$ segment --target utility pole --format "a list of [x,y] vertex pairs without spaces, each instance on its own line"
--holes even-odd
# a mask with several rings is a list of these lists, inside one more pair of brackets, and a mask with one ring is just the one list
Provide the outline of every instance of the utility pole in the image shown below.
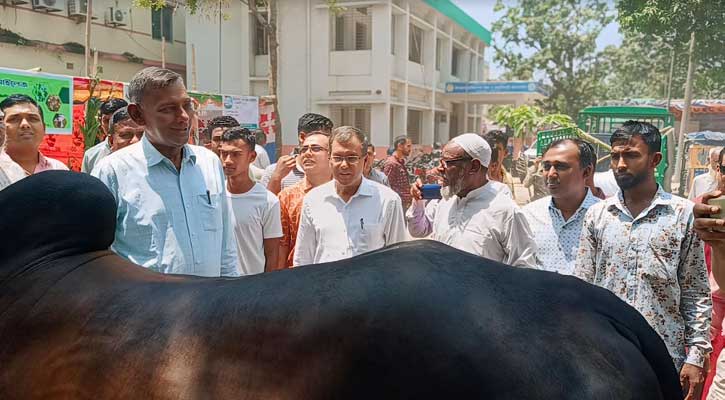
[[686,182],[683,182],[682,178],[682,174],[684,154],[684,141],[690,117],[690,111],[692,99],[693,80],[695,65],[694,57],[695,37],[695,33],[692,31],[689,45],[688,68],[683,113],[678,136],[677,156],[675,170],[676,176],[675,181],[678,182],[678,194],[682,195],[684,192]]
[[92,77],[95,73],[95,71],[91,71],[91,48],[90,44],[91,40],[92,9],[92,0],[87,0],[86,9],[85,34],[85,42],[84,71],[87,77]]
[[672,48],[671,64],[670,65],[668,81],[667,88],[667,94],[666,92],[667,99],[666,108],[669,112],[669,109],[671,101],[671,90],[673,78],[674,68],[675,56],[676,54],[674,46]]

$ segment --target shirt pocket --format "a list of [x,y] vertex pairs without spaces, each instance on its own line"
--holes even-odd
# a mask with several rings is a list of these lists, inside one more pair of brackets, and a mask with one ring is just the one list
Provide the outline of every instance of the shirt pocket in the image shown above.
[[379,223],[377,224],[365,224],[360,230],[359,236],[360,240],[358,246],[360,253],[371,251],[384,247],[385,243],[384,232],[384,224]]
[[205,193],[196,196],[199,212],[199,216],[202,226],[205,231],[217,231],[222,229],[222,218],[221,205],[222,197],[218,194]]
[[642,261],[646,267],[643,273],[651,278],[672,283],[676,282],[678,267],[680,262],[681,242],[682,238],[678,237],[677,233],[669,230],[652,233],[650,239],[647,244],[649,247],[649,252],[652,256],[649,260],[643,259]]

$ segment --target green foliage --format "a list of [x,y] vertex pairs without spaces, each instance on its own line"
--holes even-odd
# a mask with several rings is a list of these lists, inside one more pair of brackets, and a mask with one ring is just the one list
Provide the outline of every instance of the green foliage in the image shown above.
[[[561,112],[574,117],[580,109],[591,104],[602,96],[601,78],[606,74],[598,65],[598,53],[596,49],[596,40],[604,27],[614,20],[614,15],[606,0],[519,0],[510,6],[506,6],[503,0],[498,0],[494,11],[504,11],[503,17],[493,24],[493,30],[500,33],[503,40],[495,46],[495,60],[509,71],[507,78],[527,80],[543,75],[551,96],[538,104],[547,111]],[[512,45],[521,50],[511,51]]]
[[619,0],[617,4],[620,25],[625,29],[631,32],[639,32],[660,37],[667,43],[675,45],[685,45],[690,39],[690,35],[693,31],[696,36],[696,53],[698,59],[707,63],[714,62],[721,66],[725,52],[725,33],[722,28],[725,20],[725,2],[721,0]]
[[524,105],[519,107],[509,106],[503,106],[497,109],[495,113],[494,118],[497,124],[508,126],[514,130],[514,137],[524,137],[540,130],[549,129],[571,127],[576,125],[573,120],[569,115],[555,113],[553,114],[546,114],[540,107],[534,106]]
[[80,128],[84,138],[84,148],[87,150],[96,144],[100,131],[100,122],[98,118],[99,111],[102,104],[102,101],[98,98],[94,96],[95,92],[95,89],[99,82],[99,78],[93,78],[90,89],[90,97],[86,103],[85,116],[85,120],[84,125]]

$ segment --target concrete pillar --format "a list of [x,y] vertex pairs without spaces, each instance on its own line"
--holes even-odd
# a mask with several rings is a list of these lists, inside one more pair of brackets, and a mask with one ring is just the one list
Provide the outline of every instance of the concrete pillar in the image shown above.
[[390,142],[390,121],[392,117],[389,104],[383,103],[379,104],[371,104],[370,139],[375,146],[378,147],[387,146]]

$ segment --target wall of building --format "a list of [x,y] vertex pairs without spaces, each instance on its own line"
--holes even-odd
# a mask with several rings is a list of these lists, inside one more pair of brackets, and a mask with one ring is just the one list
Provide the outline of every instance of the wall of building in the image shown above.
[[[0,5],[0,28],[13,32],[28,40],[38,42],[35,46],[0,43],[2,58],[0,65],[22,69],[40,67],[46,72],[74,75],[83,75],[83,55],[69,52],[58,45],[71,42],[84,44],[85,23],[80,19],[69,17],[67,6],[60,12],[47,12],[33,9],[28,3],[21,5]],[[128,81],[136,71],[144,66],[161,64],[161,41],[152,38],[151,10],[133,7],[131,0],[96,0],[93,4],[93,15],[98,18],[93,20],[91,34],[91,47],[99,51],[98,65],[102,67],[101,76],[106,79]],[[182,73],[186,62],[186,45],[185,12],[182,7],[173,12],[173,41],[166,44],[165,56],[168,66]],[[105,24],[104,16],[107,8],[116,7],[127,12],[127,25],[115,27]],[[131,62],[124,53],[143,59],[143,64]]]

